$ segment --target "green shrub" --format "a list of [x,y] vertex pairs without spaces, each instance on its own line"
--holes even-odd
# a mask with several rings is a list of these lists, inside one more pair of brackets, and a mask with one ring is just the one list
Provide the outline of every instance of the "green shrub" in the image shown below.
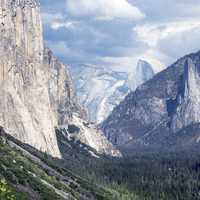
[[3,200],[17,200],[14,194],[8,185],[5,180],[0,180],[0,199]]

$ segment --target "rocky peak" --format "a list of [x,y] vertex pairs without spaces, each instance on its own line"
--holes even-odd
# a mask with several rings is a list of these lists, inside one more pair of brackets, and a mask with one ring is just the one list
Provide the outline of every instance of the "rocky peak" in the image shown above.
[[141,60],[138,60],[136,68],[129,74],[129,77],[128,84],[131,90],[133,91],[139,86],[145,82],[153,77],[155,73],[154,72],[153,68],[147,61],[143,60],[139,59]]
[[191,58],[188,58],[185,63],[184,68],[184,80],[185,84],[184,88],[185,88],[184,94],[184,98],[187,99],[192,99],[197,97],[198,96],[199,98],[199,94],[200,88],[199,90],[200,78],[200,70],[198,65],[193,62]]
[[136,71],[138,85],[140,85],[150,79],[154,76],[154,72],[152,67],[148,62],[143,60],[139,60],[137,64]]
[[200,111],[199,113],[200,105],[200,86],[199,88],[200,83],[200,79],[199,68],[198,64],[195,64],[191,58],[187,58],[185,62],[184,67],[183,77],[181,82],[179,88],[183,88],[183,90],[179,91],[177,99],[178,101],[176,112],[172,119],[172,127],[174,131],[176,131],[191,124],[192,123],[196,123],[200,122]]
[[181,136],[180,132],[183,133],[189,127],[187,130],[192,130],[197,133],[193,125],[200,123],[200,86],[200,51],[183,57],[166,69],[156,75],[150,80],[138,87],[135,92],[131,92],[114,110],[112,113],[102,125],[102,129],[111,142],[123,149],[132,148],[138,149],[138,145],[143,148],[151,147],[154,148],[158,147],[162,148],[164,144],[167,145],[172,142],[172,138],[177,134],[177,138]]

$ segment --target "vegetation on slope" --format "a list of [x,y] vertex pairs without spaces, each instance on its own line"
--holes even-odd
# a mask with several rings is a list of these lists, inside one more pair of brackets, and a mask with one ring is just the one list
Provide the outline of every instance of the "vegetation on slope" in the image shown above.
[[[29,157],[27,154],[20,150],[17,150],[16,147],[10,147],[14,145],[1,140],[0,145],[0,180],[6,184],[2,185],[4,193],[2,191],[0,194],[5,196],[5,198],[0,198],[2,200],[43,200],[61,200],[65,199],[74,200],[106,200],[127,199],[131,198],[123,198],[128,195],[124,194],[122,198],[120,193],[111,188],[104,187],[93,182],[93,183],[79,176],[74,175],[72,171],[63,168],[59,166],[56,162],[51,159],[49,159],[47,155],[43,153],[43,160],[46,160],[47,166],[44,162],[33,157]],[[132,195],[131,199],[136,199],[136,195]]]
[[[56,160],[44,154],[31,150],[31,152],[41,158],[39,163],[23,153],[4,142],[0,142],[0,180],[3,180],[1,187],[4,188],[0,195],[7,193],[11,197],[1,197],[2,200],[19,200],[39,199],[46,200],[61,200],[65,198],[55,192],[55,188],[69,195],[69,199],[92,200],[200,200],[200,163],[198,151],[191,151],[175,153],[155,153],[135,154],[133,157],[124,159],[98,158],[100,159],[89,156],[82,151],[75,145],[68,143],[69,149],[64,149],[68,152],[64,160]],[[48,167],[44,166],[46,162]]]

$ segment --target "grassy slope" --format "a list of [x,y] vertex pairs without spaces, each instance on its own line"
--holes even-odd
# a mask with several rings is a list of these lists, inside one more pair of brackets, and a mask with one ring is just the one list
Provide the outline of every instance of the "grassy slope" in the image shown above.
[[[69,149],[65,148],[66,160],[55,160],[44,154],[39,153],[30,148],[30,152],[40,158],[43,164],[31,160],[30,157],[11,147],[7,144],[0,142],[0,176],[5,178],[10,188],[18,200],[33,199],[43,199],[54,200],[58,199],[62,200],[61,196],[55,194],[55,192],[40,180],[44,180],[59,190],[63,191],[70,194],[71,199],[96,200],[200,200],[200,162],[198,149],[190,150],[186,152],[172,153],[167,154],[159,152],[155,153],[135,154],[132,158],[115,160],[104,158],[96,159],[87,155],[87,153],[78,148],[76,144],[68,143]],[[20,194],[15,192],[20,190]],[[48,167],[44,164],[46,163]]]
[[[26,155],[20,151],[12,147],[7,143],[0,141],[0,179],[3,180],[5,179],[8,186],[14,195],[17,200],[33,199],[35,200],[39,199],[46,200],[61,200],[65,199],[54,191],[55,189],[69,195],[69,200],[71,199],[96,200],[113,200],[122,199],[122,195],[117,191],[113,189],[106,186],[99,186],[94,182],[89,182],[85,179],[75,175],[69,170],[65,168],[59,167],[59,165],[55,165],[55,162],[46,158],[46,154],[42,159],[46,161],[50,167],[45,167],[45,165],[42,161],[38,162]],[[130,199],[130,198],[126,198],[127,194],[123,193],[123,199]],[[136,195],[131,195],[131,200],[132,199],[136,199]],[[50,186],[44,183],[50,184],[51,188]]]

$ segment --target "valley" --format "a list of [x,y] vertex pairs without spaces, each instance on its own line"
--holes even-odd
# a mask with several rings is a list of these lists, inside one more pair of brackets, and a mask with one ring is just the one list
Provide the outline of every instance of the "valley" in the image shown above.
[[[123,9],[114,16],[107,15],[107,10],[100,13],[99,18],[95,15],[89,20],[85,14],[93,9],[86,10],[90,5],[97,6],[91,1],[80,1],[82,6],[78,11],[78,22],[76,13],[72,13],[76,7],[76,1],[67,0],[65,4],[69,12],[68,17],[62,18],[66,10],[60,6],[61,14],[49,15],[42,7],[42,17],[40,3],[49,7],[59,6],[61,1],[50,4],[48,0],[0,0],[0,149],[0,200],[200,200],[200,55],[199,51],[185,55],[168,67],[162,67],[162,71],[158,70],[162,64],[156,59],[154,53],[164,60],[168,58],[161,53],[162,46],[160,43],[158,54],[155,45],[160,34],[164,40],[173,29],[167,29],[167,34],[161,34],[166,28],[160,25],[159,31],[152,27],[150,35],[160,33],[153,37],[151,43],[145,43],[148,36],[148,29],[133,28],[133,11],[139,14],[139,10],[126,0],[119,0]],[[77,26],[83,26],[85,18],[90,24],[99,24],[94,32],[91,28],[86,35],[93,33],[107,41],[104,45],[113,44],[111,49],[102,47],[104,57],[97,56],[92,59],[87,57],[92,49],[93,42],[100,43],[96,38],[90,39],[91,44],[83,45],[85,41],[75,37],[78,32],[84,35],[81,29],[76,30]],[[56,47],[64,53],[67,48],[66,62],[61,62],[54,52],[47,47],[52,36],[55,40],[65,38],[68,43],[64,48]],[[112,20],[124,26],[120,31],[113,33],[118,39],[98,32],[102,22],[109,29],[108,25],[112,27]],[[74,30],[75,46],[71,42],[74,38],[67,38],[63,32],[61,38],[52,34],[52,30],[48,29],[48,35],[46,23],[52,20],[52,28],[60,33],[66,28],[69,36]],[[123,35],[125,27],[130,27],[132,40],[136,40],[135,46],[127,49],[128,43],[132,44],[128,35]],[[82,59],[70,63],[77,55],[88,59],[87,63]],[[114,43],[125,39],[122,48]],[[97,0],[99,8],[108,1]],[[130,20],[123,12],[131,5],[128,10]],[[118,9],[116,4],[109,3],[108,7],[115,5],[113,11]],[[74,47],[79,45],[83,48],[76,52]],[[80,11],[87,10],[83,17]],[[143,38],[142,45],[137,47]],[[118,55],[122,49],[124,54]],[[184,30],[178,28],[178,33]],[[147,49],[143,55],[143,48]],[[82,53],[85,47],[87,52]],[[154,49],[149,49],[152,44]],[[134,52],[134,57],[129,51]],[[57,21],[53,21],[55,16]],[[67,21],[71,17],[72,21]],[[132,33],[137,30],[137,34]]]

